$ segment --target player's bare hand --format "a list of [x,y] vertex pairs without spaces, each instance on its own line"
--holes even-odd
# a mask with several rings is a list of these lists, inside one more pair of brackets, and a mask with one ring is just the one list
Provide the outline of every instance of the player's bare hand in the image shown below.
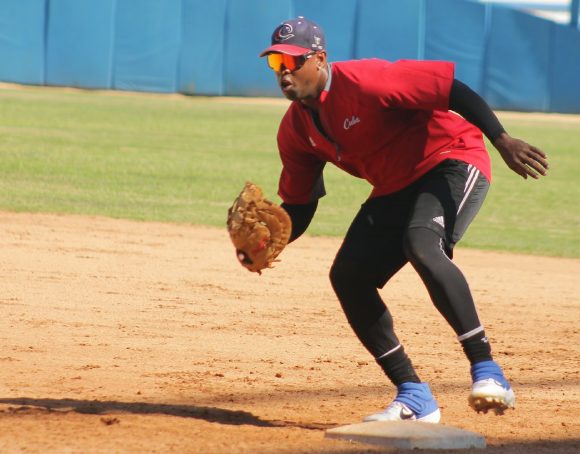
[[540,175],[545,176],[549,167],[546,154],[539,149],[519,139],[511,137],[508,133],[504,133],[494,141],[494,145],[510,169],[521,176],[525,179],[529,176],[537,180]]

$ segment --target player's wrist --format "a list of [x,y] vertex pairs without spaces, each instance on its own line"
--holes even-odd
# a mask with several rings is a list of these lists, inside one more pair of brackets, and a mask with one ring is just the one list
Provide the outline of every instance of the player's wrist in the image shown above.
[[504,130],[492,141],[493,145],[499,150],[500,150],[506,146],[509,142],[511,138],[508,133]]

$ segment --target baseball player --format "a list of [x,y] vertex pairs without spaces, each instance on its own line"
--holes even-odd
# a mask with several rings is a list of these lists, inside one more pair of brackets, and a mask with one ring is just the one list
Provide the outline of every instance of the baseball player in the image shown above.
[[515,405],[515,395],[498,363],[493,360],[490,344],[478,315],[466,279],[452,260],[454,246],[461,238],[483,203],[491,178],[490,158],[485,148],[482,132],[488,138],[511,169],[524,178],[545,175],[548,168],[546,156],[541,150],[509,135],[484,100],[467,86],[454,77],[454,64],[449,62],[404,60],[393,62],[377,59],[366,59],[330,63],[327,59],[324,32],[318,25],[301,16],[284,22],[274,29],[270,46],[261,53],[274,73],[282,93],[292,102],[280,124],[277,140],[283,166],[279,183],[279,194],[292,222],[291,242],[299,237],[307,228],[325,191],[322,171],[328,161],[356,177],[367,179],[374,189],[354,219],[330,270],[330,281],[352,329],[397,389],[396,399],[383,411],[369,416],[364,420],[416,420],[435,423],[440,421],[440,409],[427,383],[421,381],[393,328],[393,320],[378,291],[409,261],[423,281],[435,306],[454,331],[471,365],[472,388],[467,402],[478,412],[492,410],[499,414]]

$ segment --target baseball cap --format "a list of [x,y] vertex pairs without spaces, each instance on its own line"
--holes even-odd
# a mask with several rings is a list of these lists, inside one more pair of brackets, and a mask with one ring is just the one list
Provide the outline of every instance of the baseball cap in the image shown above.
[[261,52],[259,56],[262,57],[270,53],[275,52],[283,53],[294,56],[302,55],[310,51],[326,51],[325,37],[322,28],[315,23],[301,16],[294,19],[287,20],[277,26],[272,35],[271,42],[271,46]]

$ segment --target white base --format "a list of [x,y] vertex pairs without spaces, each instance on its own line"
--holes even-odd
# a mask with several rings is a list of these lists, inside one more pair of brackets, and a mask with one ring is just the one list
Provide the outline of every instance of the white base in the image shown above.
[[486,441],[482,435],[450,426],[414,421],[375,421],[344,426],[327,430],[325,437],[330,438],[348,440],[394,448],[405,449],[455,449],[486,448]]

